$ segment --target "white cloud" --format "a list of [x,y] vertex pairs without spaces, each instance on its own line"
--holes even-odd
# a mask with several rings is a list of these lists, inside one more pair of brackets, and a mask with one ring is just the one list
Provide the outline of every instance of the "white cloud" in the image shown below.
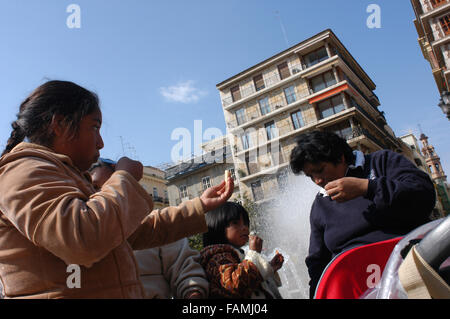
[[185,103],[185,104],[198,102],[199,99],[207,94],[207,92],[199,89],[194,86],[194,81],[188,80],[189,81],[181,82],[173,86],[165,87],[161,87],[160,90],[161,95],[168,101],[173,102]]

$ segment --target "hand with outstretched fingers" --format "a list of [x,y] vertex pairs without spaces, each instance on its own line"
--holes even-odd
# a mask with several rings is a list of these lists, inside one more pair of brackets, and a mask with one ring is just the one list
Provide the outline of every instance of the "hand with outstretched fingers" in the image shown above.
[[206,213],[207,212],[219,207],[227,201],[231,196],[233,192],[234,188],[234,183],[232,178],[229,176],[227,181],[224,181],[220,184],[216,186],[211,187],[205,190],[200,197],[204,209]]

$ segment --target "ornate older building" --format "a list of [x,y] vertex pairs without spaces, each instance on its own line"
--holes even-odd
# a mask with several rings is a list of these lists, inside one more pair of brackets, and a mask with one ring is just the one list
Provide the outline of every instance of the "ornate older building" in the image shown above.
[[[230,170],[231,176],[235,179],[235,175],[234,166],[231,155],[231,150],[225,137],[222,137],[203,144],[202,147],[204,153],[193,157],[189,159],[166,168],[165,173],[165,177],[167,181],[167,188],[169,200],[171,206],[177,206],[182,202],[199,196],[209,187],[220,184],[224,179],[224,174],[225,170]],[[239,193],[239,185],[236,185],[234,192],[230,200],[238,199]]]
[[154,209],[160,209],[169,206],[169,202],[167,188],[167,182],[165,179],[165,175],[164,171],[154,167],[150,166],[145,166],[143,170],[143,177],[139,182],[147,192],[152,196],[154,205]]
[[428,137],[422,133],[420,139],[423,145],[422,152],[424,156],[426,163],[430,171],[431,175],[436,187],[437,198],[441,205],[445,216],[450,214],[450,204],[449,191],[447,181],[447,176],[446,176],[440,161],[440,159],[436,152],[434,148],[428,141]]

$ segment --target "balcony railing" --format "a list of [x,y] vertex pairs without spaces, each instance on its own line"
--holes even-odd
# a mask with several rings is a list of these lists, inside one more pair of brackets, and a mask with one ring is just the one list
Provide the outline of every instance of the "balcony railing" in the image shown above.
[[154,202],[167,203],[169,203],[169,199],[168,198],[164,198],[159,196],[152,196]]
[[[270,114],[278,109],[294,103],[305,98],[310,95],[308,91],[299,91],[295,88],[295,94],[290,94],[288,98],[284,94],[276,99],[272,99],[272,101],[267,103],[270,109],[271,110],[263,115],[260,114],[260,106],[257,101],[257,106],[259,110],[258,115],[255,114],[251,116],[245,115],[240,118],[241,123],[238,124],[236,119],[228,123],[228,127],[232,129],[245,124],[246,123]],[[289,99],[290,103],[287,103]]]
[[365,136],[373,141],[381,147],[381,148],[386,149],[387,149],[387,146],[377,138],[373,135],[366,129],[362,127],[355,127],[352,129],[352,133],[346,136],[346,140],[348,140],[361,136]]
[[[264,83],[264,88],[268,88],[273,86],[278,83],[282,80],[278,71],[272,75],[268,77],[263,77]],[[263,89],[256,90],[254,83],[252,85],[244,89],[240,89],[241,98],[239,99],[243,99]],[[299,63],[289,67],[290,76],[285,78],[285,79],[290,77],[298,73],[303,70],[301,63]],[[230,96],[222,99],[223,108],[239,100],[233,102],[233,98]]]
[[428,0],[431,4],[431,6],[433,9],[448,3],[446,0]]

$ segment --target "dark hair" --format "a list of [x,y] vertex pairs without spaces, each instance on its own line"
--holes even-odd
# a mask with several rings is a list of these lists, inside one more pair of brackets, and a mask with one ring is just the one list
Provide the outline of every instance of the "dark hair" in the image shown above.
[[313,132],[308,132],[299,136],[296,141],[297,144],[290,154],[290,166],[294,174],[300,174],[303,170],[305,163],[308,162],[312,164],[316,164],[322,162],[330,162],[337,165],[340,162],[343,154],[347,164],[353,163],[354,159],[353,151],[346,141],[335,133],[323,131],[311,131]]
[[110,170],[114,172],[115,170],[115,166],[116,162],[109,159],[103,158],[99,158],[96,163],[95,163],[87,170],[90,172],[91,172],[95,169],[101,167],[106,167],[110,169]]
[[13,129],[2,154],[3,155],[9,152],[18,144],[28,137],[30,142],[46,146],[51,146],[53,139],[53,133],[50,127],[52,120],[55,115],[60,115],[68,128],[68,132],[73,136],[77,135],[80,122],[83,117],[99,109],[99,103],[98,96],[94,93],[89,91],[74,83],[66,81],[58,81],[54,80],[45,83],[37,88],[21,103],[17,119],[11,125]]
[[245,208],[241,205],[237,203],[233,202],[225,202],[224,204],[217,208],[209,212],[205,216],[208,229],[207,233],[203,233],[203,246],[205,247],[210,245],[219,244],[227,244],[229,243],[225,235],[225,229],[229,226],[231,221],[239,220],[242,215],[245,225],[249,225],[249,217],[248,213]]

